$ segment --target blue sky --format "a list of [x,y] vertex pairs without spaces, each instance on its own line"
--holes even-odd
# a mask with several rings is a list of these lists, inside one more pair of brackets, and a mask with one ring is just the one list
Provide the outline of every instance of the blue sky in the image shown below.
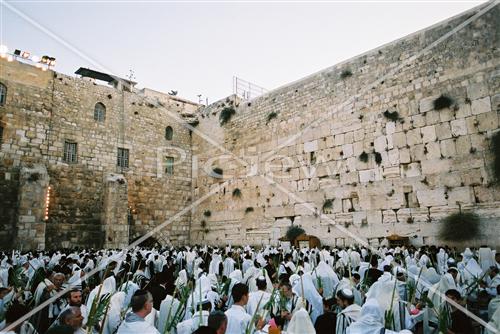
[[2,44],[41,55],[47,54],[57,58],[56,71],[72,75],[79,66],[102,70],[124,77],[133,69],[139,86],[166,92],[177,89],[179,96],[198,102],[198,93],[211,102],[232,94],[232,76],[237,76],[268,89],[273,89],[433,24],[478,5],[484,1],[410,2],[282,2],[199,2],[77,1],[3,1],[0,22]]

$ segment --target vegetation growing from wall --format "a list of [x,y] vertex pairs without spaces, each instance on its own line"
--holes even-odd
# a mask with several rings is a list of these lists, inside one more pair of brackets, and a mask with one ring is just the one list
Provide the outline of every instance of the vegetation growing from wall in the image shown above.
[[266,124],[267,124],[272,120],[276,118],[277,118],[278,114],[275,112],[270,112],[267,116]]
[[364,151],[360,154],[359,159],[359,160],[366,163],[367,161],[368,163],[368,158],[369,158],[368,154]]
[[449,241],[465,241],[473,239],[477,237],[479,232],[479,228],[480,220],[479,216],[474,213],[470,212],[464,213],[460,211],[460,212],[452,214],[444,218],[439,232],[439,236],[442,240]]
[[399,120],[399,113],[396,111],[391,112],[388,110],[387,110],[383,112],[384,117],[385,117],[391,121],[395,121]]
[[345,79],[351,76],[352,76],[352,71],[350,69],[346,69],[341,72],[340,77],[341,79]]
[[219,116],[220,125],[223,125],[230,121],[230,120],[235,113],[236,113],[235,109],[231,106],[229,107],[225,107],[221,112]]
[[333,209],[333,200],[331,199],[326,199],[323,204],[322,209],[323,213],[326,213]]
[[305,230],[301,227],[299,226],[293,225],[289,227],[286,233],[286,238],[293,244],[296,238],[305,233]]
[[242,195],[242,193],[240,189],[238,188],[237,188],[233,190],[232,195],[233,197],[240,198]]
[[446,95],[443,94],[433,101],[433,105],[435,110],[440,110],[451,107],[453,103],[453,99]]

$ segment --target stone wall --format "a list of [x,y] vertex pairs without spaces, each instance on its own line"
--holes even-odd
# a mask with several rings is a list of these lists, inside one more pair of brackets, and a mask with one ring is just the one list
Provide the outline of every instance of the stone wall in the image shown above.
[[[192,238],[216,244],[264,244],[276,242],[291,224],[299,224],[310,234],[318,236],[324,244],[347,245],[366,240],[376,245],[386,236],[394,233],[410,237],[413,244],[427,244],[441,241],[436,238],[442,218],[460,209],[478,213],[482,219],[481,234],[472,244],[500,245],[500,189],[494,182],[491,168],[490,137],[499,129],[500,79],[500,60],[498,47],[499,13],[498,5],[459,31],[451,31],[489,3],[276,90],[249,102],[238,101],[233,97],[219,101],[203,110],[199,128],[224,148],[217,147],[201,136],[193,136],[194,173],[193,190],[196,198],[205,198],[192,216]],[[220,112],[232,104],[237,112],[226,125],[219,126]],[[434,102],[443,94],[453,100],[450,106],[434,108]],[[224,170],[224,181],[206,174],[216,165]],[[430,45],[449,31],[450,37],[423,53]],[[233,196],[234,189],[240,189],[241,197]]]
[[[10,193],[15,193],[16,184],[6,176],[22,167],[34,163],[46,165],[51,182],[52,191],[50,201],[46,238],[48,248],[74,245],[101,247],[104,240],[102,235],[104,176],[110,173],[121,173],[127,178],[130,237],[134,238],[163,223],[179,208],[186,206],[191,200],[191,137],[184,118],[194,113],[197,105],[179,98],[147,90],[129,92],[98,84],[87,79],[75,78],[50,71],[44,72],[32,66],[15,61],[11,62],[1,59],[0,81],[8,88],[6,104],[0,107],[0,120],[4,129],[3,140],[0,152],[0,164],[5,171],[0,187],[6,187]],[[188,212],[161,231],[163,242],[181,242],[187,238],[190,218]],[[78,158],[76,163],[66,163],[63,158],[65,141],[77,143]],[[117,167],[117,148],[129,149],[129,168]],[[100,101],[106,108],[105,120],[101,122],[94,120],[94,106]],[[166,155],[175,157],[174,175],[164,175]],[[165,129],[168,125],[173,128],[173,140],[165,140]],[[0,213],[10,216],[8,202],[1,202]]]

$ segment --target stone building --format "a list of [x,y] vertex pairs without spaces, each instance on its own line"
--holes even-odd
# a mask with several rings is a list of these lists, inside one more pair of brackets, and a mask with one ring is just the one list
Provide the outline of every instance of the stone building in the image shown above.
[[[6,90],[6,98],[0,107],[0,242],[2,247],[33,248],[71,246],[120,247],[157,227],[156,238],[163,243],[262,244],[275,243],[291,224],[300,224],[308,233],[318,236],[324,244],[343,245],[367,241],[376,245],[388,234],[408,235],[414,245],[434,243],[443,217],[460,210],[473,211],[481,217],[481,236],[471,244],[500,245],[500,189],[494,178],[492,166],[491,138],[499,129],[500,103],[499,8],[490,2],[462,14],[248,101],[232,96],[207,106],[200,106],[175,96],[133,87],[134,83],[115,77],[109,79],[110,85],[98,85],[87,78],[75,78],[17,62],[0,61],[0,82]],[[83,69],[80,73],[99,73]],[[221,117],[228,117],[221,126]]]

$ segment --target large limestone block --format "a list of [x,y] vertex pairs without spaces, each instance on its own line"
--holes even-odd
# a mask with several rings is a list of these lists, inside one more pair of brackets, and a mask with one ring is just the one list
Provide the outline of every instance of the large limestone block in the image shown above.
[[465,186],[467,187],[461,187],[453,188],[449,191],[448,192],[448,200],[449,206],[454,206],[458,204],[458,203],[463,204],[467,204],[474,203],[474,195],[471,187]]
[[440,189],[424,190],[418,190],[417,193],[417,198],[421,206],[427,207],[447,205],[447,201],[445,197],[445,189],[443,188],[438,188]]
[[433,159],[431,160],[425,160],[421,161],[422,173],[425,175],[436,174],[445,173],[449,172],[451,165],[451,160],[447,159]]
[[473,116],[474,115],[482,114],[483,113],[490,112],[491,110],[490,98],[488,97],[484,97],[484,98],[473,100],[471,106]]
[[377,152],[384,152],[387,147],[387,140],[385,136],[380,136],[374,139],[374,147]]
[[465,119],[457,119],[457,120],[450,121],[452,134],[454,137],[463,136],[467,134],[467,130],[466,121]]
[[436,135],[435,126],[433,125],[429,125],[431,126],[428,126],[421,128],[422,139],[424,143],[432,142],[436,140]]
[[304,152],[309,153],[309,152],[313,152],[318,150],[318,141],[316,140],[312,140],[314,141],[305,142],[304,145]]
[[480,83],[476,83],[470,84],[467,88],[467,97],[471,100],[476,100],[484,97],[488,95],[488,88],[486,83],[482,82]]
[[411,130],[410,130],[407,132],[406,137],[408,145],[412,146],[423,143],[422,142],[422,138],[421,136],[420,129],[419,128]]

